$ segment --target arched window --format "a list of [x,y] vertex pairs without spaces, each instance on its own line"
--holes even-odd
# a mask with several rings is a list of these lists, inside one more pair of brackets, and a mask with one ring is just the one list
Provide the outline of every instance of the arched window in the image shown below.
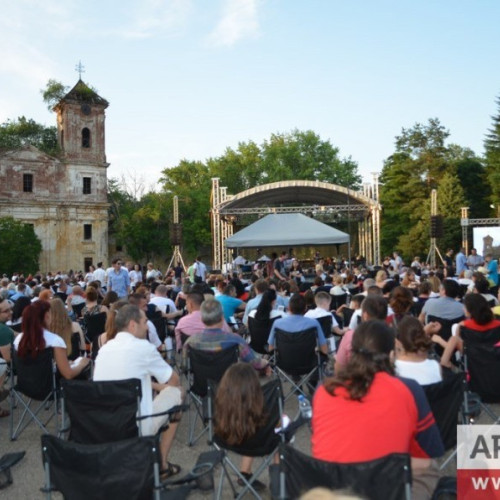
[[86,127],[82,129],[82,147],[85,148],[90,148],[91,142],[91,137],[90,130]]

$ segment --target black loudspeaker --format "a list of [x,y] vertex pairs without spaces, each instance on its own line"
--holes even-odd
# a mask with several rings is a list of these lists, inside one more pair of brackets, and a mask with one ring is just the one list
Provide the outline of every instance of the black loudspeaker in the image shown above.
[[431,216],[431,226],[430,231],[432,239],[433,238],[439,238],[443,237],[443,217],[440,215],[433,215],[435,216]]
[[182,225],[179,223],[176,224],[174,223],[170,225],[170,239],[171,245],[178,246],[176,245],[181,245],[182,241]]

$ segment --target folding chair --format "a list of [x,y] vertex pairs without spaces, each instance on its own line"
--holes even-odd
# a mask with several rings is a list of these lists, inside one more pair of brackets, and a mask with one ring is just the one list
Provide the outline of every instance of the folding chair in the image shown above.
[[[12,349],[12,359],[10,401],[10,440],[15,440],[33,420],[44,433],[50,433],[46,426],[54,416],[57,422],[59,403],[59,392],[56,383],[56,370],[53,358],[53,348],[47,348],[40,352],[34,360],[30,355],[23,358],[19,357],[16,350]],[[52,410],[48,419],[43,423],[39,413],[44,409],[48,410],[52,404]],[[14,412],[19,404],[21,414],[15,430],[14,427]],[[56,422],[56,431],[60,433],[60,426]],[[33,402],[38,402],[38,406],[32,407]],[[15,376],[17,377],[14,383]]]
[[[137,424],[137,417],[139,415],[141,396],[141,382],[138,378],[114,381],[97,381],[63,380],[61,384],[61,392],[63,396],[63,411],[68,413],[71,422],[68,439],[77,443],[96,444],[117,441],[136,437],[141,433]],[[64,432],[68,431],[67,427]]]
[[333,490],[349,488],[356,494],[370,500],[398,500],[411,498],[411,477],[410,458],[408,454],[390,454],[372,461],[352,463],[338,463],[322,461],[306,455],[286,444],[281,444],[280,449],[280,464],[271,468],[271,489],[273,498],[281,500],[296,499],[309,490],[316,487],[323,487]]
[[83,317],[82,322],[82,327],[85,334],[86,339],[91,345],[94,339],[100,335],[105,331],[105,327],[107,316],[106,312],[102,312],[92,315],[87,315]]
[[25,451],[20,452],[9,453],[4,455],[0,458],[0,491],[13,483],[11,468],[19,462],[25,455]]
[[[215,382],[219,382],[228,367],[234,363],[238,362],[239,356],[239,347],[236,345],[229,348],[215,352],[196,349],[189,347],[188,354],[188,366],[187,371],[189,387],[187,392],[189,400],[188,421],[189,436],[187,445],[192,446],[208,431],[210,440],[212,439],[211,420],[210,415],[207,415],[207,409],[212,406],[206,401],[213,396],[208,390],[207,380],[211,380]],[[204,423],[208,423],[208,427],[204,425],[201,431],[195,437],[196,427],[199,418]],[[190,406],[194,405],[194,411]]]
[[276,328],[275,331],[275,369],[279,378],[288,381],[292,386],[291,390],[285,395],[285,401],[295,393],[297,392],[307,397],[301,386],[306,385],[311,393],[315,390],[315,383],[322,378],[321,361],[318,346],[316,328],[312,328],[298,332],[289,332]]
[[497,355],[495,346],[500,340],[500,328],[495,328],[488,330],[479,332],[462,326],[460,329],[460,334],[464,343],[464,364],[468,385],[468,389],[473,393],[478,394],[481,400],[480,406],[496,423],[500,423],[500,417],[493,412],[487,403],[500,403],[500,397],[500,359]]
[[346,304],[349,296],[346,292],[346,294],[336,295],[331,295],[332,298],[330,306],[331,310],[336,310],[342,305]]
[[74,500],[86,500],[90,498],[98,500],[121,498],[142,500],[153,498],[160,500],[160,468],[161,460],[158,436],[139,437],[111,443],[97,444],[85,444],[70,442],[51,436],[42,436],[42,456],[45,473],[45,484],[43,490],[47,499],[52,499],[52,491],[60,491],[64,497]]
[[[283,397],[280,379],[275,379],[262,386],[262,390],[264,395],[264,408],[268,418],[265,426],[259,429],[256,434],[245,442],[239,445],[229,445],[216,435],[214,435],[214,444],[217,449],[221,449],[225,452],[223,457],[221,474],[217,496],[218,499],[222,498],[222,489],[226,475],[228,479],[235,498],[241,499],[247,492],[251,492],[257,499],[261,498],[257,492],[253,487],[252,484],[270,465],[282,439],[284,440],[284,435],[276,435],[275,430],[281,420],[283,409]],[[263,458],[262,462],[249,479],[247,479],[239,472],[239,467],[232,462],[226,451],[230,451],[242,456],[259,457]],[[234,471],[238,478],[244,482],[244,486],[242,490],[237,492],[230,475],[230,470]]]
[[[437,322],[441,325],[441,329],[437,334],[447,342],[452,335],[452,326],[457,323],[460,323],[464,319],[464,315],[453,319],[446,319],[431,315],[427,315],[427,323],[432,322]],[[439,344],[434,344],[434,348],[437,355],[440,357],[442,356],[444,350]]]
[[337,335],[332,332],[333,318],[331,314],[328,315],[318,318],[316,318],[320,325],[322,329],[324,335],[327,340],[330,354],[331,353],[335,352],[342,336]]
[[248,328],[250,339],[249,346],[256,352],[260,354],[267,354],[268,352],[266,348],[268,341],[269,336],[272,326],[274,322],[279,317],[272,318],[272,319],[260,320],[253,317],[248,317]]
[[[451,373],[438,383],[422,386],[426,395],[437,425],[446,451],[450,450],[456,446],[457,442],[457,425],[460,419],[463,424],[469,423],[465,421],[466,415],[461,411],[464,401],[464,396],[465,380],[464,375],[461,371],[460,373]],[[456,449],[439,467],[443,470],[456,453]]]

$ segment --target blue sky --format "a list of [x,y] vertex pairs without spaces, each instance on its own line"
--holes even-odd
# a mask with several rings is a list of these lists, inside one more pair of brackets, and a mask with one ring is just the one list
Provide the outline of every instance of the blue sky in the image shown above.
[[155,185],[164,168],[175,166],[182,159],[201,160],[222,154],[226,148],[251,139],[259,144],[273,133],[310,129],[339,148],[341,157],[352,157],[366,181],[382,169],[383,160],[394,151],[394,137],[406,128],[435,116],[451,131],[450,141],[482,154],[484,136],[496,111],[495,98],[500,95],[500,2],[496,0],[349,1],[345,0],[64,0],[0,0],[0,122],[23,115],[49,125],[55,125],[55,116],[46,109],[39,93],[50,77],[72,87],[79,77],[74,68],[80,59],[85,67],[83,78],[110,101],[106,125],[108,176],[143,179],[148,188]]

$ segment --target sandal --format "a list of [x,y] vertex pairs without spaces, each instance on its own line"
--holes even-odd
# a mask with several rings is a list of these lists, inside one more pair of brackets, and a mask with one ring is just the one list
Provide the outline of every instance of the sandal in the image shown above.
[[160,478],[162,482],[165,481],[175,475],[179,474],[181,471],[181,466],[173,463],[167,462],[167,468],[160,471]]
[[7,417],[11,414],[10,413],[9,410],[7,410],[0,408],[0,418]]

